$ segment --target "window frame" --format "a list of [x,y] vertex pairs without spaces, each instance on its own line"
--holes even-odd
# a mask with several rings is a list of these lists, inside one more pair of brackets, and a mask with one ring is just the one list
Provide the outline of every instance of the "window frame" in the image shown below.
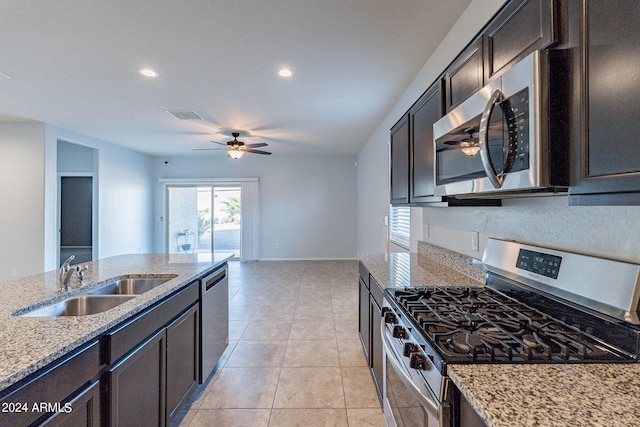
[[410,207],[404,206],[396,206],[390,205],[389,212],[389,242],[408,250],[410,249],[411,214],[411,210]]

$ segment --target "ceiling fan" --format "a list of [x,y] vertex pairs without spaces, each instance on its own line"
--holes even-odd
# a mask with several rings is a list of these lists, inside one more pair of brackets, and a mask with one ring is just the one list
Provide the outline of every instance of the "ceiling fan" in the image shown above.
[[257,150],[254,148],[268,146],[268,144],[264,143],[260,143],[246,144],[241,141],[236,140],[240,136],[240,132],[232,132],[233,140],[225,143],[214,141],[209,141],[211,142],[225,146],[227,147],[225,148],[194,149],[194,151],[221,150],[223,149],[227,151],[229,157],[233,159],[238,159],[242,157],[244,153],[250,153],[266,155],[270,155],[272,153],[260,150]]

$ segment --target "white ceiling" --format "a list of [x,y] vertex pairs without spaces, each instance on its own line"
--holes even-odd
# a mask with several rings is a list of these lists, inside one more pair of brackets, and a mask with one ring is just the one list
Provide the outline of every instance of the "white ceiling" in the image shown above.
[[[358,153],[471,0],[58,0],[1,0],[0,5],[0,72],[12,77],[0,79],[0,114],[42,121],[152,155],[207,155],[216,151],[192,151],[215,146],[209,140],[227,141],[232,130],[241,130],[246,143],[267,142],[273,154],[312,155],[354,155]],[[171,109],[196,111],[204,121],[180,121],[165,112]],[[155,79],[143,78],[137,71],[145,66],[155,69],[160,75]],[[285,79],[276,75],[279,67],[290,67],[294,76]]]

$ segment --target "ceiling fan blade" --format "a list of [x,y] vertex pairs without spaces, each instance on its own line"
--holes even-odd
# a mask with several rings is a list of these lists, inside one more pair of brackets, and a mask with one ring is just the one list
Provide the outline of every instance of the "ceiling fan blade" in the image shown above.
[[210,142],[221,145],[226,146],[227,146],[227,143],[224,143],[216,141],[210,141]]
[[242,151],[244,151],[250,153],[267,155],[271,155],[272,153],[260,150],[256,150],[248,148],[247,148]]
[[195,151],[209,151],[228,150],[225,148],[196,148],[192,150]]
[[251,148],[255,148],[268,146],[268,144],[264,143],[254,143],[250,144],[245,144],[245,147]]

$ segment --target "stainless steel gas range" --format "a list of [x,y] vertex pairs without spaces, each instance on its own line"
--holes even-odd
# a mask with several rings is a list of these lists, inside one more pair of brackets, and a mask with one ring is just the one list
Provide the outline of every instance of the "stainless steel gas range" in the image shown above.
[[486,287],[418,287],[390,288],[386,290],[381,322],[385,364],[384,381],[384,404],[385,422],[387,426],[471,427],[484,425],[448,377],[447,366],[451,364],[510,363],[629,363],[640,360],[640,321],[638,317],[638,306],[640,298],[640,265],[489,238],[483,258],[483,265],[487,272]]

